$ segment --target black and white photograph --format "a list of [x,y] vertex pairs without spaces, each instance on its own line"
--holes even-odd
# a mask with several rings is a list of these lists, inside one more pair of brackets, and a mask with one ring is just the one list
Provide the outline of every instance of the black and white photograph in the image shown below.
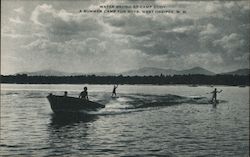
[[249,99],[250,67],[249,63],[250,49],[250,0],[244,0],[1,0],[1,58],[0,137],[0,156],[35,156],[40,157],[69,156],[76,157],[80,156],[103,157],[194,157],[198,156],[225,157],[249,157]]

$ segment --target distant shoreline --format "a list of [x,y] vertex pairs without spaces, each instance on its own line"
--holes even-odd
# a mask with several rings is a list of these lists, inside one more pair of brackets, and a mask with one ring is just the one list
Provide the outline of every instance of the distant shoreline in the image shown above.
[[108,85],[112,84],[137,85],[188,85],[192,86],[205,85],[218,85],[241,86],[249,86],[250,82],[249,79],[250,75],[203,75],[199,74],[191,75],[177,75],[169,76],[171,75],[164,76],[166,75],[152,76],[107,76],[86,75],[78,76],[29,76],[26,74],[16,75],[1,75],[1,83],[16,84],[93,84]]
[[[122,85],[129,86],[189,86],[190,88],[193,87],[193,88],[200,87],[213,87],[219,86],[224,87],[238,87],[249,88],[250,86],[250,85],[211,85],[205,84],[192,86],[191,84],[161,84],[163,85],[155,84],[119,84],[119,86],[124,86]],[[112,85],[112,86],[115,84],[86,84],[88,83],[80,84],[70,84],[66,83],[58,84],[38,84],[40,83],[34,84],[26,84],[10,83],[1,83],[0,88],[2,84],[3,85],[31,85],[84,85],[88,86],[93,85]]]

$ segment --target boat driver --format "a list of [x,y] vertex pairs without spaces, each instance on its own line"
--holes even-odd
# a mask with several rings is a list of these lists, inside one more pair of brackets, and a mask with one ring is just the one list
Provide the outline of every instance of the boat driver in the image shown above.
[[88,97],[87,87],[84,87],[84,91],[81,92],[79,96],[79,98],[87,100],[89,100]]

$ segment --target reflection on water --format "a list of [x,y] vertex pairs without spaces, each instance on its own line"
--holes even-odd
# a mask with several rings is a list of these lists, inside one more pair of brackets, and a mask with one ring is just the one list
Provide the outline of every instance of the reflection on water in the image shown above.
[[58,115],[54,114],[51,114],[51,118],[47,128],[48,136],[47,142],[49,147],[47,154],[49,155],[53,154],[53,156],[56,155],[60,155],[58,156],[69,154],[74,154],[74,147],[87,147],[86,142],[84,142],[87,137],[89,133],[88,134],[89,125],[93,122],[98,119],[98,117],[94,115],[89,115],[78,113],[70,113],[68,114],[62,114]]
[[60,114],[51,114],[51,121],[50,126],[55,128],[59,128],[65,126],[73,126],[78,124],[79,123],[86,123],[95,121],[95,120],[99,118],[95,115],[91,115],[80,113],[64,113]]

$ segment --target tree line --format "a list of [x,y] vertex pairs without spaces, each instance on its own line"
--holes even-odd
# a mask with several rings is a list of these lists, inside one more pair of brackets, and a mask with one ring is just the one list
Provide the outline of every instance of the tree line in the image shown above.
[[204,75],[200,74],[184,75],[172,75],[174,76],[169,75],[147,76],[125,76],[121,75],[117,76],[99,76],[93,75],[71,76],[29,76],[25,74],[19,74],[15,75],[1,75],[1,83],[29,84],[152,84],[157,85],[178,84],[201,85],[244,85],[248,86],[250,81],[249,82],[250,75]]

